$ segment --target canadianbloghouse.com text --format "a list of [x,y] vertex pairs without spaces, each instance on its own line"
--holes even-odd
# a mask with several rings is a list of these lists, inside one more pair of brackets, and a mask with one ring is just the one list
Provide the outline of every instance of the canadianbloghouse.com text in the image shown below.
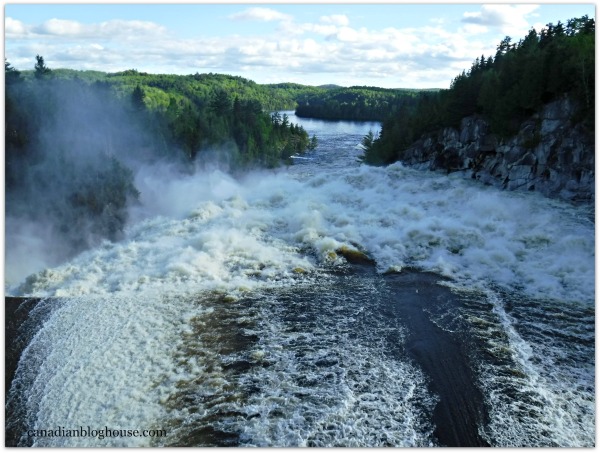
[[107,427],[95,429],[88,426],[84,427],[81,426],[77,428],[71,428],[59,427],[52,429],[28,429],[26,434],[30,437],[64,437],[95,438],[102,439],[109,438],[154,437],[167,437],[167,431],[160,429],[145,430],[135,429],[115,429]]

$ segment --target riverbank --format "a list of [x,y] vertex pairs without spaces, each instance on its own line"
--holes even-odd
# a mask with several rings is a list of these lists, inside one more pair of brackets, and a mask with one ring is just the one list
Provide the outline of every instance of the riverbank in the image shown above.
[[539,192],[547,197],[558,198],[572,202],[593,204],[595,197],[595,167],[594,136],[580,124],[573,124],[575,106],[568,97],[545,105],[540,111],[523,123],[515,136],[503,139],[489,132],[489,123],[479,116],[465,117],[458,128],[447,127],[423,137],[402,152],[401,162],[423,169],[462,173],[464,176],[501,189]]

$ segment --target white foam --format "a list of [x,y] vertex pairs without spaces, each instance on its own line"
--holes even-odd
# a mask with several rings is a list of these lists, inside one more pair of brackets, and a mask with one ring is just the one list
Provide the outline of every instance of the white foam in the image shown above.
[[[88,294],[133,291],[148,285],[159,287],[185,283],[197,289],[233,288],[237,285],[256,287],[258,273],[265,280],[283,278],[294,268],[313,269],[325,254],[343,245],[361,247],[375,259],[381,272],[395,266],[416,266],[448,275],[468,285],[491,283],[523,291],[527,294],[569,300],[592,301],[594,292],[594,230],[583,209],[566,205],[529,193],[502,192],[459,179],[411,170],[396,164],[387,168],[359,167],[334,170],[313,176],[283,172],[254,175],[238,183],[218,172],[196,175],[152,195],[155,205],[175,217],[152,217],[130,227],[125,240],[83,254],[68,264],[31,278],[27,284],[10,291],[17,294],[44,295]],[[168,201],[160,201],[162,192]]]
[[[150,294],[145,297],[132,298],[113,296],[106,298],[97,297],[73,298],[56,308],[24,352],[16,378],[26,389],[22,402],[26,407],[29,419],[28,430],[55,430],[61,427],[67,430],[91,427],[93,429],[162,429],[157,424],[166,414],[162,403],[168,396],[175,382],[181,378],[172,368],[170,352],[181,341],[180,333],[186,321],[185,314],[192,310],[186,306],[184,298],[157,297]],[[92,437],[34,437],[34,446],[146,446],[153,438],[133,437],[99,439]],[[53,304],[49,301],[42,304]]]
[[[552,328],[548,320],[538,323],[530,317],[518,321],[506,312],[503,301],[495,294],[488,291],[487,298],[493,305],[493,311],[506,338],[506,344],[502,344],[502,340],[489,340],[493,347],[502,348],[510,357],[510,369],[481,368],[481,379],[488,405],[490,421],[484,429],[489,440],[493,446],[510,447],[589,447],[595,444],[595,415],[593,348],[593,317],[567,312],[567,317],[573,316],[578,324],[584,323],[585,327],[581,326],[582,339],[586,340],[587,345],[579,344],[545,336]],[[516,328],[520,324],[534,324],[534,329],[541,335],[541,339],[526,341]],[[562,335],[571,336],[574,330],[570,324],[563,321],[559,323]],[[557,309],[549,303],[547,309],[553,311]]]

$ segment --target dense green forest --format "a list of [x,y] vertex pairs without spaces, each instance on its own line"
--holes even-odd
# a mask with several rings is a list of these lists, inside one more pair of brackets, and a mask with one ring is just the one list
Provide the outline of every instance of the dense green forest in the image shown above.
[[146,74],[133,70],[110,74],[95,71],[53,70],[47,67],[42,56],[37,55],[33,71],[18,71],[5,60],[5,129],[6,215],[45,226],[57,237],[68,238],[70,250],[77,252],[105,238],[118,239],[126,223],[128,208],[140,198],[134,182],[134,173],[141,165],[161,161],[176,165],[183,171],[189,171],[197,165],[218,163],[221,167],[235,172],[255,167],[275,167],[291,156],[315,145],[303,128],[290,122],[286,114],[270,113],[274,108],[293,108],[294,104],[287,90],[262,87],[244,78],[213,74],[199,74],[184,76]]
[[[295,105],[291,90],[260,85],[241,77],[218,74],[198,74],[185,76],[143,73],[133,69],[117,73],[104,73],[96,71],[78,71],[66,69],[57,69],[50,72],[48,78],[56,83],[70,83],[104,91],[106,95],[124,102],[124,106],[129,108],[129,102],[133,103],[137,119],[151,126],[157,139],[155,145],[162,144],[163,152],[182,152],[188,159],[195,159],[202,150],[213,149],[218,146],[230,148],[228,158],[233,168],[246,168],[250,166],[275,166],[295,152],[303,151],[308,144],[305,131],[285,121],[278,123],[277,118],[269,116],[268,112],[278,110],[293,109]],[[36,79],[35,73],[27,71],[22,74],[23,81],[30,82]]]
[[592,134],[594,130],[595,88],[595,21],[584,16],[568,20],[566,24],[559,22],[555,25],[549,24],[538,33],[533,29],[517,43],[513,43],[510,37],[505,38],[498,44],[496,55],[487,57],[483,56],[476,59],[469,71],[464,71],[453,80],[449,89],[418,94],[416,105],[398,110],[396,114],[384,121],[379,137],[367,136],[362,143],[365,148],[364,160],[368,163],[379,165],[401,160],[403,150],[424,134],[445,127],[458,127],[462,118],[473,115],[480,115],[489,121],[491,132],[501,137],[507,137],[517,132],[520,123],[535,112],[544,104],[564,96],[570,96],[578,105],[578,112],[574,120],[583,123]]
[[387,89],[374,87],[360,87],[356,86],[347,88],[338,87],[318,92],[307,92],[299,93],[297,100],[296,115],[302,117],[310,117],[326,119],[368,121],[382,121],[401,112],[413,110],[418,102],[419,93],[426,92],[434,92],[438,90]]

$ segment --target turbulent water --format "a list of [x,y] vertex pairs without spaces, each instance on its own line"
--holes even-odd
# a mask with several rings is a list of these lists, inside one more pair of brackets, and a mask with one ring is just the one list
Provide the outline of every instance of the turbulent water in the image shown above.
[[[595,441],[594,306],[594,214],[588,206],[576,207],[532,193],[502,192],[456,176],[418,171],[395,164],[382,169],[359,164],[361,138],[379,124],[298,119],[290,117],[320,139],[316,151],[294,158],[294,165],[277,171],[254,173],[236,181],[217,169],[174,180],[158,169],[147,169],[136,177],[143,201],[121,242],[104,244],[58,267],[45,270],[11,286],[8,294],[41,298],[20,330],[27,340],[7,401],[7,427],[16,444],[42,446],[422,446],[459,445],[592,447]],[[92,428],[165,430],[166,437],[31,437],[26,430]]]

